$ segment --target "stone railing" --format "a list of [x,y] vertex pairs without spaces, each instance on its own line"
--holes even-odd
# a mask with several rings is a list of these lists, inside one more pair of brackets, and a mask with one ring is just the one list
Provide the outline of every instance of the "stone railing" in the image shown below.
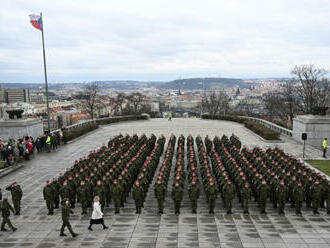
[[293,131],[289,129],[282,127],[269,121],[263,119],[251,117],[244,116],[240,116],[240,117],[252,120],[261,124],[273,130],[280,132],[282,134],[289,136],[293,136]]
[[[127,116],[123,116],[109,117],[96,119],[92,120],[90,119],[80,123],[75,124],[68,126],[65,127],[66,131],[68,131],[81,127],[86,126],[84,125],[95,123],[93,124],[105,125],[109,124],[123,121],[140,120],[144,120],[148,119],[147,116],[140,115],[138,116],[131,115]],[[54,133],[59,131],[62,129],[58,129],[51,131],[51,133]]]

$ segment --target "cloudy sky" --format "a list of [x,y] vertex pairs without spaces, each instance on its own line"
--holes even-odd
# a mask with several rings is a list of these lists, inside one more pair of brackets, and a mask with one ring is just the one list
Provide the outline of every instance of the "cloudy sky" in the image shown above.
[[53,1],[37,0],[32,1],[20,0],[1,0],[0,15],[0,82],[12,82],[35,83],[43,82],[43,70],[41,32],[33,28],[29,21],[28,14],[43,12],[44,22],[48,76],[50,83],[65,82],[80,82],[94,80],[134,79],[139,80],[170,80],[197,76],[204,77],[218,76],[227,77],[273,77],[288,76],[292,67],[297,64],[313,63],[326,69],[330,69],[330,0],[324,0],[194,0],[57,0]]

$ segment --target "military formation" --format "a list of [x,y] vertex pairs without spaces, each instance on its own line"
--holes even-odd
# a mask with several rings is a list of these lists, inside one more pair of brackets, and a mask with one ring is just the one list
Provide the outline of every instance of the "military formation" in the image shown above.
[[[154,177],[154,195],[157,200],[159,214],[164,213],[165,201],[166,197],[170,197],[173,202],[175,214],[180,214],[181,204],[186,191],[191,203],[191,213],[197,213],[201,190],[205,193],[209,213],[213,214],[215,210],[223,206],[227,213],[232,214],[233,201],[239,201],[244,213],[248,215],[252,201],[256,202],[261,214],[266,214],[270,206],[277,209],[279,214],[285,214],[285,208],[289,205],[296,210],[296,214],[301,214],[302,207],[312,208],[315,214],[319,214],[319,208],[327,208],[327,213],[330,214],[330,184],[328,180],[292,156],[288,155],[278,148],[269,149],[265,151],[257,147],[251,150],[242,146],[238,137],[233,135],[229,138],[224,135],[220,138],[216,136],[212,141],[207,135],[204,140],[198,135],[195,140],[190,134],[186,139],[182,134],[177,139],[173,134],[169,139],[163,156],[166,140],[163,135],[157,139],[153,134],[149,138],[144,134],[140,136],[119,135],[113,138],[105,145],[74,162],[74,165],[56,179],[47,181],[43,193],[49,215],[54,214],[54,209],[67,204],[73,210],[76,206],[76,202],[80,204],[82,215],[86,214],[91,207],[94,196],[100,196],[102,211],[112,203],[116,215],[123,208],[130,193],[135,203],[137,215],[142,213],[146,197]],[[19,206],[13,197],[15,212],[19,214]],[[170,195],[166,193],[171,179],[172,183]],[[174,171],[170,172],[174,163]],[[219,199],[223,199],[221,205]]]

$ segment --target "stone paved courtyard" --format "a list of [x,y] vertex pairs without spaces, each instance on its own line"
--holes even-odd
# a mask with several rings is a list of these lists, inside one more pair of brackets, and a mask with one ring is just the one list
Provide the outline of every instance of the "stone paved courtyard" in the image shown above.
[[[302,145],[288,138],[283,143],[266,143],[241,125],[236,123],[221,121],[190,119],[173,119],[172,123],[162,119],[156,119],[148,121],[130,122],[104,126],[90,134],[69,144],[50,154],[41,154],[25,164],[23,168],[0,179],[0,185],[3,189],[8,184],[16,180],[22,187],[24,192],[21,215],[10,218],[13,224],[19,229],[15,232],[0,233],[0,247],[109,247],[241,247],[297,247],[301,248],[310,247],[322,248],[330,246],[330,217],[322,210],[319,216],[312,215],[310,210],[303,209],[303,217],[296,216],[293,209],[286,207],[286,216],[278,216],[276,209],[268,208],[268,215],[259,215],[254,201],[251,205],[250,216],[243,215],[242,210],[235,201],[232,215],[226,215],[221,200],[217,199],[215,215],[209,215],[205,201],[205,195],[202,191],[198,204],[198,215],[190,214],[190,204],[187,194],[187,187],[185,187],[185,193],[180,216],[174,215],[173,204],[168,193],[166,198],[165,213],[161,216],[156,214],[157,203],[154,197],[152,184],[150,187],[142,214],[137,216],[131,195],[120,215],[114,215],[112,203],[105,211],[105,222],[109,227],[108,231],[96,226],[92,233],[87,230],[90,215],[82,217],[79,205],[71,219],[71,224],[76,232],[80,234],[77,238],[65,238],[59,237],[59,230],[61,226],[61,216],[59,210],[55,210],[54,216],[48,216],[46,207],[42,197],[42,190],[46,180],[64,171],[66,167],[71,166],[74,160],[86,154],[90,150],[95,148],[108,141],[110,137],[120,133],[124,134],[143,133],[170,136],[170,133],[187,135],[192,134],[195,138],[199,133],[203,138],[207,134],[213,138],[216,134],[220,137],[224,134],[229,136],[233,133],[240,137],[243,145],[252,146],[258,145],[264,148],[275,145],[283,147],[286,151],[301,157],[302,151]],[[318,150],[308,147],[306,151],[309,158],[319,158],[322,154]],[[170,182],[168,191],[172,190]],[[10,196],[6,192],[4,196]]]

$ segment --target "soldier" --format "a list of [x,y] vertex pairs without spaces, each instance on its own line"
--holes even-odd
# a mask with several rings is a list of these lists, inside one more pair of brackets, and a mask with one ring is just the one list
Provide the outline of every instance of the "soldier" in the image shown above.
[[260,210],[261,214],[267,214],[266,209],[266,205],[269,189],[267,183],[266,185],[266,180],[263,179],[262,181],[262,185],[260,186],[259,193],[259,198]]
[[46,185],[43,190],[43,195],[44,199],[46,202],[47,207],[48,211],[48,215],[53,215],[54,205],[54,188],[51,186],[50,181],[51,180],[47,180],[46,183]]
[[214,214],[215,200],[216,202],[217,196],[217,190],[215,184],[214,186],[214,181],[210,177],[208,192],[207,196],[208,198],[209,208],[209,212],[210,214]]
[[67,183],[66,179],[63,183],[63,185],[60,190],[60,194],[62,202],[63,204],[64,199],[69,199],[70,197],[70,188],[67,184]]
[[294,191],[294,195],[295,203],[296,213],[297,215],[301,215],[301,211],[302,203],[304,199],[304,194],[302,186],[302,184],[300,181],[296,187],[295,187]]
[[196,184],[196,177],[192,179],[191,184],[189,190],[189,197],[191,201],[192,213],[196,214],[197,204],[198,199],[200,194],[200,189],[198,184]]
[[234,198],[235,194],[235,188],[230,179],[228,179],[226,184],[223,187],[223,197],[225,202],[225,206],[227,211],[227,214],[232,214],[232,202]]
[[15,213],[15,215],[20,215],[20,209],[21,201],[23,194],[21,187],[15,181],[14,183],[6,188],[6,190],[11,192],[13,205],[14,205]]
[[157,198],[158,206],[158,212],[159,214],[163,214],[164,204],[165,197],[166,191],[165,185],[162,182],[160,178],[154,188],[155,196]]
[[284,211],[285,205],[287,198],[287,188],[284,184],[284,180],[282,180],[281,179],[280,184],[276,190],[276,193],[279,207],[278,209],[278,213],[283,215],[285,214]]
[[97,183],[96,187],[94,189],[94,194],[95,196],[99,196],[100,200],[101,207],[101,211],[103,212],[105,203],[105,199],[104,188],[100,180],[98,180]]
[[330,215],[330,182],[328,182],[327,193],[326,201],[327,209],[327,214]]
[[71,225],[69,221],[70,213],[73,214],[73,212],[70,208],[70,203],[68,198],[65,198],[63,203],[62,206],[62,222],[63,220],[62,226],[60,232],[60,236],[67,236],[64,232],[65,227],[67,227],[70,232],[73,238],[79,235],[73,232]]
[[252,193],[252,191],[251,190],[248,182],[246,182],[245,185],[245,187],[243,188],[241,193],[243,201],[242,199],[242,205],[244,212],[242,213],[246,214],[249,214],[248,208],[248,204],[251,199]]
[[69,198],[70,202],[70,206],[71,208],[75,208],[76,196],[76,186],[71,175],[68,178],[68,185],[70,189],[70,196]]
[[133,188],[133,198],[135,201],[136,210],[136,214],[141,214],[141,209],[144,197],[144,193],[142,188],[138,180],[137,179]]
[[313,198],[312,194],[312,190],[313,182],[311,175],[309,178],[308,176],[308,181],[305,186],[306,198],[306,206],[307,208],[311,208],[312,198]]
[[118,183],[117,179],[114,179],[113,183],[110,189],[111,191],[111,196],[113,200],[115,209],[115,214],[119,214],[120,212],[121,195],[121,187]]
[[312,187],[312,201],[313,213],[315,214],[319,214],[318,210],[320,203],[322,191],[322,189],[321,185],[320,185],[318,180],[317,179]]
[[86,214],[87,214],[88,202],[89,201],[88,196],[89,195],[87,186],[86,186],[84,181],[82,181],[81,180],[80,185],[77,190],[77,195],[79,198],[81,204],[82,210],[82,211],[81,215]]
[[53,178],[53,180],[51,184],[54,190],[54,207],[55,209],[59,208],[60,196],[60,185],[58,181],[57,182],[56,178]]
[[183,198],[183,190],[178,181],[176,181],[174,186],[172,190],[172,198],[174,202],[175,215],[176,214],[180,214],[180,210],[181,202]]
[[4,198],[1,208],[3,220],[2,221],[1,227],[1,231],[8,231],[5,228],[6,223],[12,230],[13,232],[17,230],[17,228],[13,227],[9,218],[10,214],[10,211],[15,212],[13,208],[8,201],[8,199],[6,198]]

